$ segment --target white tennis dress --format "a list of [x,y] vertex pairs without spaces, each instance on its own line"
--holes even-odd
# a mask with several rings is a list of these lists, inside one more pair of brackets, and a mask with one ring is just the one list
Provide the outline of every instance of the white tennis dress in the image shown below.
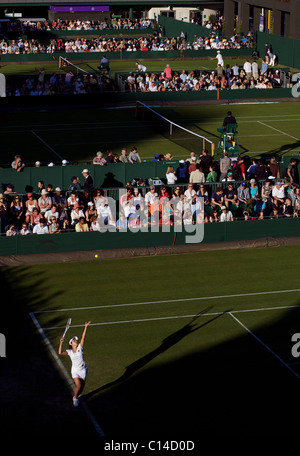
[[85,365],[83,349],[80,344],[79,344],[75,353],[74,353],[73,349],[68,349],[66,350],[72,362],[71,372],[72,378],[79,378],[85,380],[86,378],[88,368],[86,364]]

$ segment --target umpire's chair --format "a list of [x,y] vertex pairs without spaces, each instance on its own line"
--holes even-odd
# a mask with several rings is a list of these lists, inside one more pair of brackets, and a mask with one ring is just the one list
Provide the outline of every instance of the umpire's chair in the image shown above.
[[223,156],[225,151],[227,151],[229,156],[233,157],[239,155],[238,134],[237,127],[237,123],[232,123],[234,124],[229,124],[225,127],[219,128],[217,130],[220,134],[220,136],[216,153],[216,159]]

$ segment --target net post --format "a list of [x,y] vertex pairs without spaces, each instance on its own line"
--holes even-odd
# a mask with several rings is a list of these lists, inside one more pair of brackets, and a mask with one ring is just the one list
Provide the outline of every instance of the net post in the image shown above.
[[215,154],[215,145],[212,141],[211,146],[211,154],[213,158]]

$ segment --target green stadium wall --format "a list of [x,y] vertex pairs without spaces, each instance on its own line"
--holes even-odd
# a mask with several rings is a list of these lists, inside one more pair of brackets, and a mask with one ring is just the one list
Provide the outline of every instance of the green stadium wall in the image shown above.
[[[171,51],[145,51],[121,52],[117,51],[104,53],[100,52],[91,52],[59,53],[59,52],[52,54],[48,53],[30,54],[1,54],[1,63],[42,63],[40,62],[49,63],[58,62],[59,56],[66,58],[71,62],[80,66],[80,63],[92,61],[99,61],[105,53],[110,60],[134,60],[177,59],[181,58],[196,59],[200,58],[205,59],[216,56],[216,50],[202,50],[189,50],[181,51],[177,50]],[[250,56],[252,53],[252,49],[226,49],[222,50],[222,56],[229,58],[240,58],[244,56]]]
[[[143,248],[154,249],[159,246],[163,246],[184,245],[186,242],[185,235],[192,236],[192,233],[178,232],[175,237],[173,227],[169,232],[150,232],[145,233],[139,232],[134,233],[130,231],[125,233],[115,232],[109,232],[101,233],[97,232],[77,233],[74,232],[55,235],[39,235],[7,237],[3,236],[0,237],[0,256],[37,254],[46,253],[55,253],[75,251],[101,250],[131,248]],[[242,241],[266,238],[266,244],[268,239],[274,237],[278,238],[299,236],[300,228],[300,218],[291,219],[285,218],[286,219],[269,220],[239,221],[210,224],[204,224],[204,244],[209,243],[231,241]]]
[[256,37],[256,48],[259,53],[259,57],[264,59],[265,55],[265,44],[267,43],[272,49],[278,60],[278,64],[287,66],[296,69],[300,69],[300,40],[297,40],[277,35],[267,33],[263,32],[257,32]]

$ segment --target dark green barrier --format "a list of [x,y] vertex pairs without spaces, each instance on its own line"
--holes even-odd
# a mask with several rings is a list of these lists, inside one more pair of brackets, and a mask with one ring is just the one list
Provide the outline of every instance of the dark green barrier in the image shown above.
[[179,37],[182,31],[186,34],[187,41],[192,43],[194,40],[194,36],[208,37],[212,35],[211,30],[205,27],[195,24],[177,20],[173,18],[167,17],[159,14],[158,19],[158,23],[163,29],[163,35],[170,37]]
[[9,168],[4,168],[0,169],[0,192],[4,192],[8,183],[12,184],[17,193],[24,193],[29,191],[31,186],[33,191],[38,191],[37,183],[41,180],[44,182],[45,186],[51,182],[54,188],[59,187],[64,190],[68,189],[71,183],[71,176],[78,176],[82,184],[84,181],[82,174],[83,168],[88,168],[93,179],[95,188],[115,188],[124,187],[128,181],[137,178],[142,178],[146,179],[153,178],[165,178],[168,165],[178,167],[178,161],[167,162],[165,161],[150,161],[139,164],[109,164],[103,167],[98,165],[79,165],[57,166],[52,167],[44,166],[36,168],[34,167],[25,167],[24,172],[18,173],[13,169]]
[[[169,102],[196,101],[200,102],[208,100],[218,100],[218,90],[202,90],[200,91],[189,91],[183,92],[179,91],[161,92],[141,92],[137,93],[125,92],[106,92],[91,94],[75,95],[60,95],[33,97],[26,96],[16,97],[4,97],[0,98],[0,108],[18,109],[27,108],[29,104],[32,109],[45,108],[53,106],[57,106],[62,103],[71,107],[75,107],[79,110],[81,105],[89,105],[93,106],[101,104],[112,103],[135,103],[137,99],[147,104],[152,101]],[[277,88],[275,89],[252,89],[224,90],[219,92],[219,99],[223,100],[248,99],[271,99],[292,98],[291,89]]]
[[[158,51],[112,52],[107,53],[107,55],[110,60],[133,60],[176,59],[191,58],[195,59],[200,58],[208,58],[216,56],[216,50],[202,50],[186,50],[182,52],[178,50],[170,51]],[[100,52],[76,52],[74,53],[55,53],[52,55],[47,53],[33,54],[27,54],[13,55],[5,54],[1,55],[1,62],[6,63],[12,63],[45,62],[52,63],[56,60],[61,56],[67,59],[71,62],[79,64],[79,63],[100,60],[104,54]],[[240,58],[243,56],[251,55],[252,51],[251,49],[224,49],[221,54],[225,57],[235,57]]]
[[[100,233],[95,232],[79,233],[66,233],[58,235],[39,235],[7,237],[3,236],[0,237],[0,256],[45,253],[69,252],[76,250],[86,251],[89,250],[99,250],[129,248],[147,248],[152,251],[158,246],[166,246],[181,245],[185,244],[187,233],[184,231],[175,235],[173,230],[167,233],[160,232],[156,233],[150,231],[146,233],[139,232],[133,233],[129,231],[126,233],[112,232]],[[223,223],[207,224],[204,225],[204,238],[203,243],[249,240],[274,237],[287,237],[298,236],[300,231],[300,218],[291,219],[285,218],[286,219],[270,220],[240,221]]]
[[293,68],[300,68],[300,40],[296,40],[289,38],[263,32],[257,32],[256,37],[256,43],[257,49],[259,53],[260,58],[265,58],[265,44],[267,43],[272,49],[274,53],[278,59],[278,63],[282,65],[286,65]]

